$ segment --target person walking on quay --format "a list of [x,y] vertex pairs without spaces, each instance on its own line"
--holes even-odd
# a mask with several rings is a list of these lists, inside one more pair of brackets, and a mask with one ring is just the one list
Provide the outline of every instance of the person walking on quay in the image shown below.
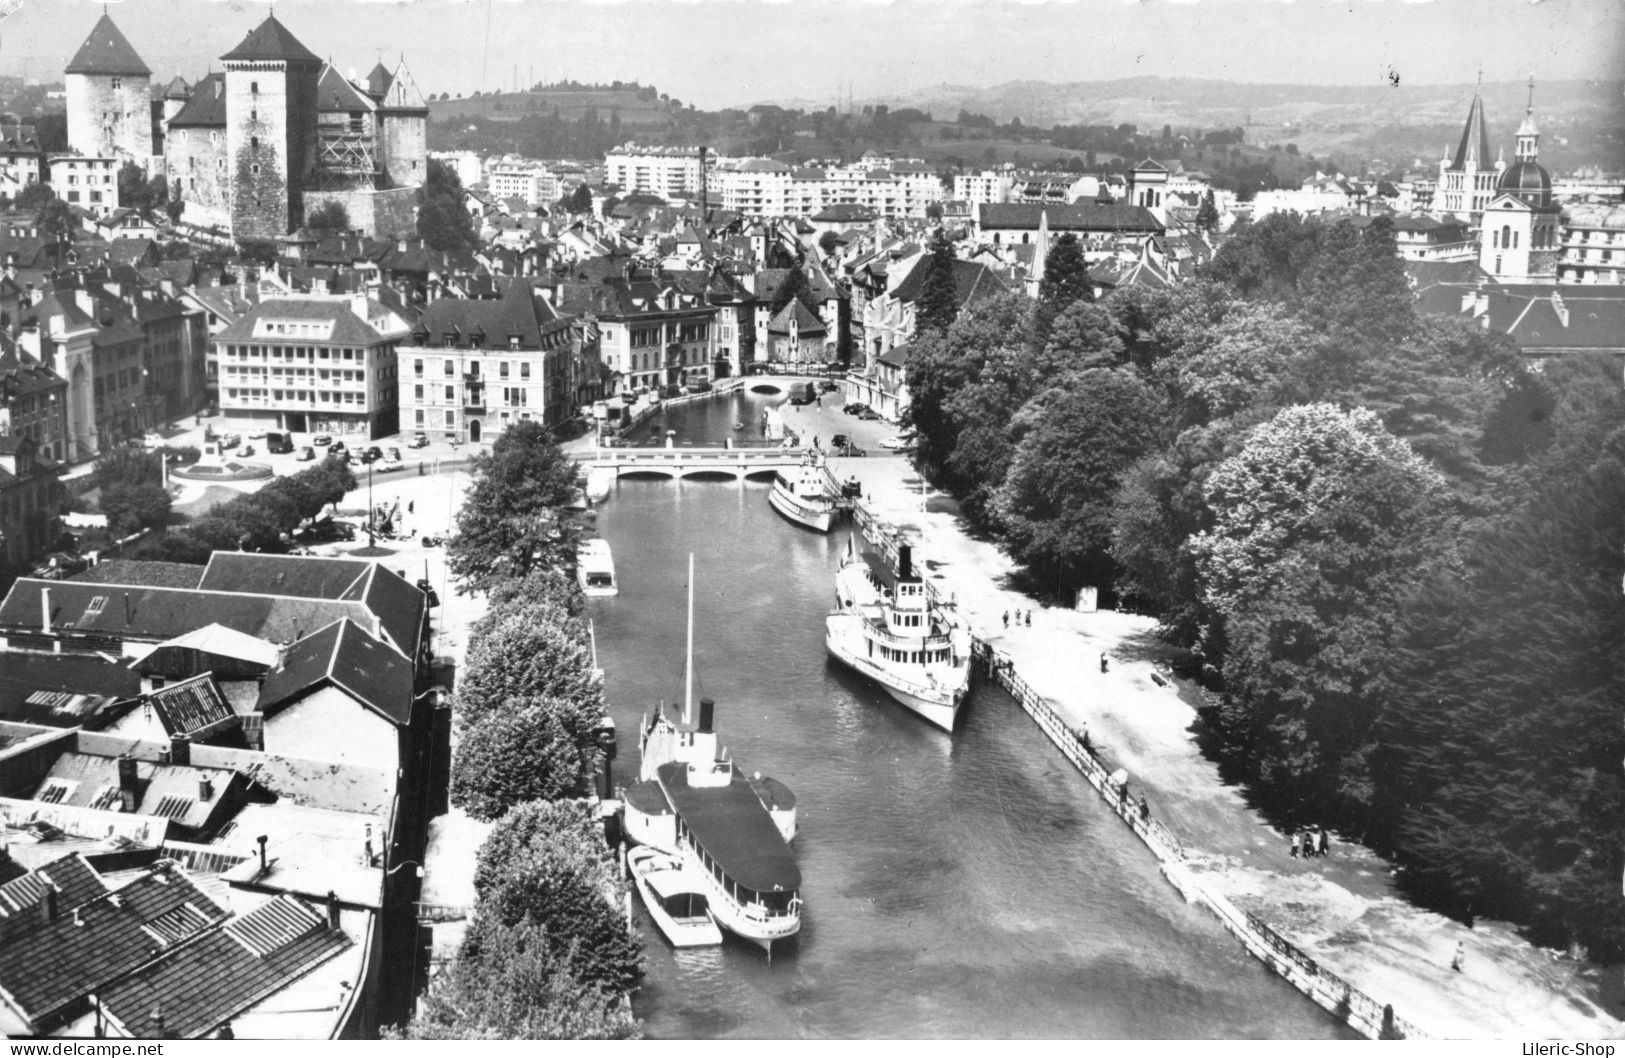
[[1290,858],[1298,858],[1300,853],[1301,843],[1301,835],[1299,831],[1294,828],[1291,839],[1289,854]]
[[1101,673],[1106,673],[1108,670],[1108,660],[1106,652],[1102,652],[1099,661]]
[[1008,631],[1010,620],[1010,615],[1008,610],[1003,613],[1003,620],[1004,628]]
[[1329,835],[1323,824],[1318,829],[1316,835],[1316,852],[1317,856],[1326,856],[1329,850]]
[[1030,608],[1026,611],[1025,618],[1025,625],[1030,628],[1032,625],[1032,613]]
[[1465,956],[1465,946],[1463,941],[1458,941],[1454,953],[1451,963],[1451,969],[1456,972],[1462,972]]

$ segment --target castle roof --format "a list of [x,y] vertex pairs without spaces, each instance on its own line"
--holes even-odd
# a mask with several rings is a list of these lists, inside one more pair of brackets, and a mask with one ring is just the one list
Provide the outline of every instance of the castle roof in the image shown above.
[[367,79],[367,90],[369,94],[380,100],[386,95],[393,81],[393,76],[380,60],[369,73]]
[[1469,167],[1476,169],[1488,168],[1492,163],[1492,154],[1485,121],[1481,96],[1475,93],[1460,142],[1448,168],[1452,171],[1462,171]]
[[108,15],[104,13],[65,69],[66,74],[149,76],[151,72]]
[[177,74],[165,89],[164,99],[179,99],[184,100],[190,98],[191,88],[183,77]]
[[224,74],[212,73],[201,80],[194,86],[190,97],[185,104],[169,122],[169,127],[225,127],[227,111],[224,87]]
[[246,37],[236,48],[222,56],[222,61],[290,61],[319,62],[319,58],[301,43],[271,14]]
[[362,95],[360,91],[339,73],[331,64],[327,64],[322,71],[318,81],[317,106],[319,110],[352,112],[373,110],[376,104]]

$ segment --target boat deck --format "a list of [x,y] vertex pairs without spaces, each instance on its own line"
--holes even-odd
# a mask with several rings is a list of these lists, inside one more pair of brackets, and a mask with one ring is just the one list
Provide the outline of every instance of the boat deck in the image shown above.
[[797,891],[802,881],[792,847],[786,843],[749,781],[736,770],[727,786],[695,788],[688,784],[686,764],[674,761],[658,768],[659,780],[679,816],[697,841],[735,883],[760,893]]

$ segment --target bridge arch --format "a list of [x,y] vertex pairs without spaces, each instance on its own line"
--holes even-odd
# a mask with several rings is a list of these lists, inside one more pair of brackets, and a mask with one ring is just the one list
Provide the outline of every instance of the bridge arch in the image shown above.
[[771,382],[760,382],[750,386],[750,392],[763,395],[778,395],[783,393],[784,389],[775,383]]

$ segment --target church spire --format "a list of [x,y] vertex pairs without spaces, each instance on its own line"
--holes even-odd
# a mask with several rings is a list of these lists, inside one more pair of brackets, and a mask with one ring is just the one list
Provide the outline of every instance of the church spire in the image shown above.
[[1539,132],[1533,118],[1533,96],[1534,80],[1531,75],[1529,83],[1529,91],[1526,115],[1516,134],[1516,157],[1518,161],[1535,162],[1538,155]]
[[1480,170],[1490,168],[1491,151],[1481,94],[1481,76],[1480,72],[1480,90],[1475,93],[1460,141],[1448,168],[1452,170]]

